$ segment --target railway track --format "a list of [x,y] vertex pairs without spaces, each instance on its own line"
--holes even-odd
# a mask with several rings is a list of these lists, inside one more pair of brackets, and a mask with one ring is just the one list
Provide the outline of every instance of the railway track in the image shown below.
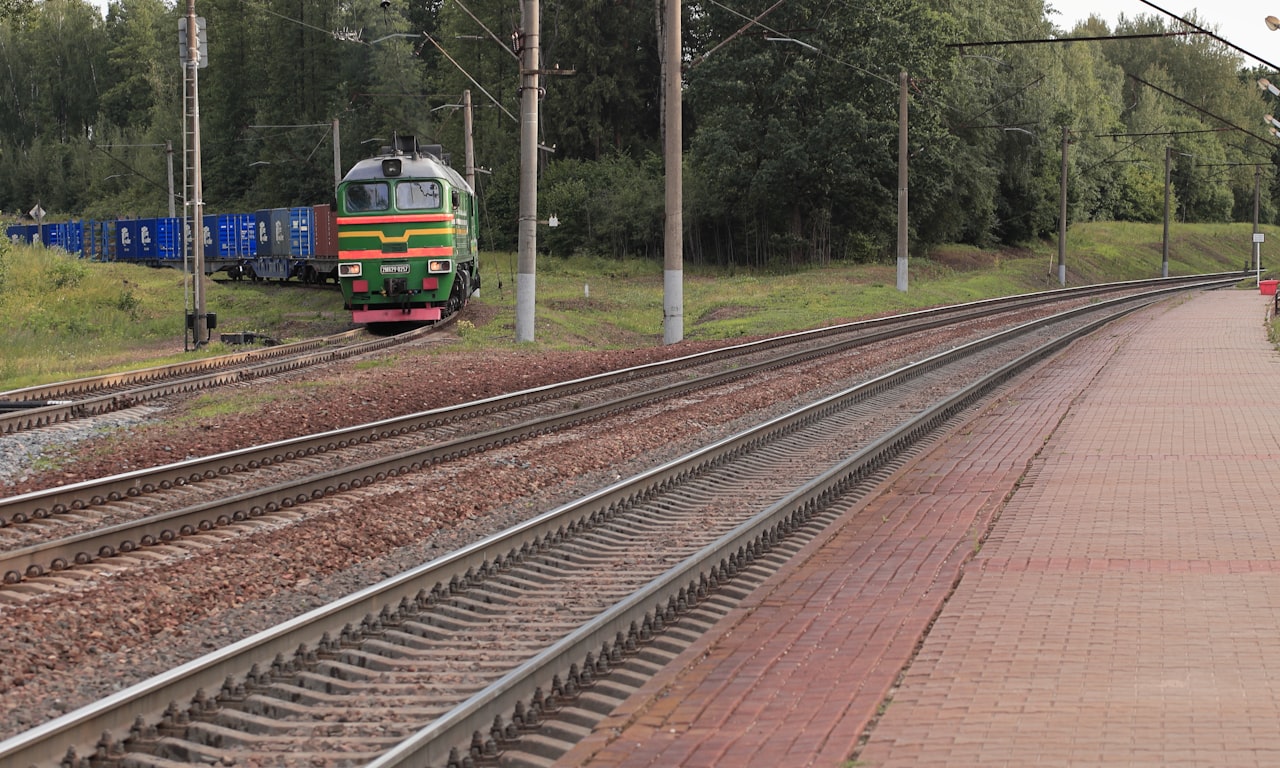
[[323,364],[392,347],[422,338],[452,321],[388,337],[370,338],[364,329],[356,329],[329,336],[197,360],[0,392],[0,435],[43,428],[73,419],[96,415],[136,406],[155,399],[238,383]]
[[[604,692],[670,639],[665,628],[710,622],[734,590],[730,583],[826,516],[854,505],[869,483],[993,388],[1082,334],[1160,297],[1150,294],[1121,304],[1099,303],[1003,332],[900,369],[596,493],[173,671],[0,744],[0,760],[29,764],[89,765],[166,765],[169,760],[295,764],[449,765],[496,756],[536,764],[591,711],[606,707]],[[555,728],[534,732],[549,714],[570,717]]]
[[[374,351],[413,340],[452,323],[453,317],[439,324],[400,335],[351,343],[352,339],[365,333],[361,328],[325,337],[210,358],[0,392],[0,435],[47,427],[69,420],[136,406],[146,401],[259,378]],[[976,316],[1054,297],[1084,297],[1160,284],[1175,285],[1217,278],[1231,279],[1236,273],[1226,273],[1074,288],[1029,295],[1008,297],[914,313],[918,317],[964,313]]]
[[374,423],[17,496],[0,501],[0,577],[10,585],[262,516],[464,456],[575,426],[644,405],[905,334],[1009,310],[1005,303],[984,303],[950,312],[933,311],[787,336]]

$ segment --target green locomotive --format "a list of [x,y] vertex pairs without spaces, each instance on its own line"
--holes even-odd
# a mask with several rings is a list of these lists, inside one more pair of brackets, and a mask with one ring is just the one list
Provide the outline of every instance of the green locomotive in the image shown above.
[[433,323],[456,314],[479,287],[477,206],[473,188],[445,160],[439,145],[419,146],[413,136],[396,136],[380,155],[360,161],[346,175],[337,190],[338,276],[346,308],[352,312],[353,322],[366,324]]

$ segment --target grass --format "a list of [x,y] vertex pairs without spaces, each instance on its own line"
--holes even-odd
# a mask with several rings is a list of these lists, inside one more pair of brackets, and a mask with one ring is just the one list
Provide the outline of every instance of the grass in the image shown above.
[[[0,390],[225,352],[231,348],[215,343],[196,352],[184,351],[185,280],[181,271],[77,260],[59,251],[0,243]],[[907,292],[896,291],[896,264],[836,265],[778,273],[720,269],[685,263],[683,287],[683,338],[691,340],[727,339],[815,327],[837,321],[998,296],[1058,288],[1056,242],[1048,241],[1027,247],[990,250],[950,245],[910,259]],[[511,253],[485,253],[481,255],[483,289],[455,330],[463,349],[522,348],[561,350],[661,345],[664,336],[663,264],[659,261],[539,257],[536,262],[534,343],[521,345],[514,341],[517,256]],[[313,291],[277,284],[206,280],[207,305],[218,317],[218,332],[249,331],[284,341],[331,333],[351,327],[337,290]],[[1157,224],[1091,223],[1072,225],[1067,246],[1068,285],[1156,277],[1160,275],[1162,227]],[[1250,261],[1252,227],[1247,224],[1173,225],[1169,268],[1172,275],[1240,270]],[[1265,227],[1270,243],[1280,237],[1280,228]]]
[[[197,353],[184,351],[185,296],[182,271],[79,260],[57,249],[13,245],[0,241],[0,389],[11,389],[40,383],[138,367],[143,362],[156,365],[231,351],[217,341]],[[337,291],[315,291],[269,283],[233,283],[217,280],[205,281],[208,312],[217,313],[219,330],[255,331],[284,341],[339,331],[350,325]]]
[[[722,339],[815,327],[830,322],[1005,295],[1058,288],[1056,241],[1025,248],[990,250],[955,245],[935,249],[926,257],[910,258],[907,292],[896,291],[896,264],[842,265],[804,269],[784,274],[730,272],[685,264],[683,291],[684,339]],[[541,257],[536,264],[534,344],[540,348],[620,347],[663,343],[662,264],[655,261],[564,260]],[[1161,273],[1161,225],[1101,223],[1072,226],[1066,258],[1069,285],[1159,277]],[[1240,270],[1250,257],[1251,224],[1177,225],[1171,228],[1169,274],[1179,275]],[[515,254],[482,254],[483,302],[492,317],[482,325],[459,333],[465,343],[477,347],[514,347],[516,260]]]

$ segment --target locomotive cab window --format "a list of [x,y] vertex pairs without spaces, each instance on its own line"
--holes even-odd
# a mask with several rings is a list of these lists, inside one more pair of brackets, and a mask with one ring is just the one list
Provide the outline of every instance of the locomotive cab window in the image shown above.
[[375,211],[383,211],[389,209],[389,196],[387,182],[376,182],[351,184],[346,190],[346,210],[353,213]]
[[397,208],[402,211],[409,210],[440,209],[441,204],[441,188],[439,183],[435,181],[401,181],[396,186],[396,196]]

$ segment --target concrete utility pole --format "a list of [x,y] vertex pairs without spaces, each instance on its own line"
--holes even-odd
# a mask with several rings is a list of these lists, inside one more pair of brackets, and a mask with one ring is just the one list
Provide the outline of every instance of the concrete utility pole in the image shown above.
[[664,343],[672,344],[683,340],[683,280],[682,151],[682,51],[681,0],[666,0],[664,27],[664,53],[662,61],[664,71],[663,92],[665,110],[664,119],[665,211],[664,242]]
[[185,63],[187,88],[187,131],[190,137],[188,150],[191,154],[191,185],[189,203],[192,212],[193,284],[194,315],[192,328],[194,343],[197,348],[206,342],[209,333],[206,301],[204,285],[204,265],[203,238],[195,234],[202,231],[204,211],[202,192],[199,99],[198,90],[198,74],[200,62],[200,53],[195,0],[187,0],[187,58]]
[[1066,282],[1066,269],[1065,264],[1067,220],[1068,166],[1069,129],[1065,124],[1062,128],[1061,153],[1061,175],[1059,235],[1057,268],[1060,285],[1065,286]]
[[1262,239],[1259,227],[1261,167],[1255,164],[1255,182],[1253,206],[1253,227],[1252,248],[1255,267],[1257,271],[1257,279],[1260,283],[1261,276],[1260,254]]
[[899,75],[898,195],[897,269],[896,289],[905,293],[908,289],[908,143],[908,110],[909,106],[908,83],[908,73],[903,69]]
[[464,168],[465,178],[474,193],[475,189],[475,168],[473,134],[473,115],[471,93],[469,89],[463,91],[464,148]]
[[1173,150],[1171,146],[1167,146],[1165,154],[1164,205],[1162,256],[1162,277],[1168,277],[1168,271],[1170,244],[1169,240],[1170,234],[1171,179],[1171,163]]
[[[469,89],[463,91],[464,149],[464,169],[465,179],[472,192],[472,206],[478,206],[478,196],[476,192],[473,128],[473,115],[471,93]],[[471,242],[477,242],[479,231],[468,231],[468,237]],[[477,253],[476,270],[476,280],[479,280],[480,269],[479,258]],[[481,294],[479,287],[472,287],[473,295],[477,297]]]
[[175,191],[174,186],[173,155],[173,144],[171,140],[166,140],[165,145],[167,167],[168,179],[168,215],[171,219],[176,217]]
[[538,0],[523,0],[523,29],[514,37],[522,58],[521,111],[520,188],[515,338],[516,342],[533,342],[535,335],[535,313],[537,218],[538,130],[540,9]]
[[340,133],[340,125],[338,117],[332,120],[332,131],[335,190],[341,182],[343,177],[341,156]]

